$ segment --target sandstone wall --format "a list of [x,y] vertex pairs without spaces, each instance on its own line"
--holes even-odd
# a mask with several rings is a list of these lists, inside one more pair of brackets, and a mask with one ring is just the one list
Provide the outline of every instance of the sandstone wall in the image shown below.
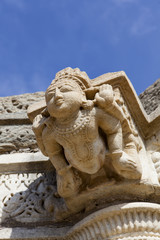
[[6,153],[23,152],[34,152],[38,151],[38,150],[34,135],[31,128],[31,123],[27,116],[26,109],[27,111],[28,106],[37,101],[43,100],[44,96],[44,92],[37,92],[39,93],[25,94],[16,96],[4,97],[0,97],[0,154]]
[[149,114],[155,110],[158,106],[160,103],[160,79],[158,79],[155,83],[147,88],[144,92],[139,95],[139,97],[145,110],[146,110],[147,114]]

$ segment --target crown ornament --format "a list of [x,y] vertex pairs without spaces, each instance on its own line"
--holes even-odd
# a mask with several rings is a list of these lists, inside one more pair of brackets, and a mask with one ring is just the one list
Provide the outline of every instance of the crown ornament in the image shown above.
[[52,82],[51,84],[55,84],[60,81],[63,81],[65,83],[68,81],[75,81],[80,86],[82,90],[84,90],[90,87],[91,87],[91,83],[89,78],[87,74],[85,73],[87,72],[82,71],[81,72],[79,68],[77,68],[73,69],[69,67],[66,68],[60,71],[56,74],[55,78]]

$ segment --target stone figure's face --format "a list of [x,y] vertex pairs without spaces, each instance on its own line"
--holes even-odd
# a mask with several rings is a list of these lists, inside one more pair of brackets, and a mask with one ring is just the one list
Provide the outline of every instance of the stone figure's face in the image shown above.
[[47,104],[48,111],[51,116],[57,118],[68,117],[75,112],[76,112],[79,110],[82,103],[82,99],[84,99],[84,95],[83,93],[76,84],[71,84],[64,83],[60,84],[57,84],[53,90],[51,96],[48,101]]

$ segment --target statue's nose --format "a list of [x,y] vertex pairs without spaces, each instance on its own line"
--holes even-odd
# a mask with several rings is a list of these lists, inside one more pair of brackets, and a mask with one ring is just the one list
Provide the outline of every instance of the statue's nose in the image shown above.
[[59,88],[56,88],[55,91],[55,98],[63,96],[62,95],[60,91]]

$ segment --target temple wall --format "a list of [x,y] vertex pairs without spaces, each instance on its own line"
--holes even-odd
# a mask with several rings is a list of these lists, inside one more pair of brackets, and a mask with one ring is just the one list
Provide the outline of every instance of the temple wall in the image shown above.
[[[95,239],[100,240],[104,239],[123,240],[138,240],[160,239],[160,214],[159,197],[160,193],[159,188],[147,185],[143,187],[150,196],[146,197],[146,193],[141,194],[141,189],[138,185],[130,184],[128,192],[122,191],[119,195],[126,194],[126,202],[122,203],[121,196],[115,202],[115,196],[111,194],[110,200],[114,205],[108,203],[104,205],[103,200],[99,203],[96,202],[94,210],[88,208],[87,213],[81,212],[63,221],[54,221],[52,209],[47,210],[50,206],[46,200],[55,193],[56,183],[55,170],[48,158],[43,155],[38,149],[35,137],[33,133],[31,123],[27,116],[26,111],[29,105],[44,100],[44,92],[20,95],[0,98],[0,193],[0,220],[1,224],[0,233],[0,240],[14,239],[18,240],[25,239],[30,240],[34,239],[39,240],[55,239],[82,240],[91,240]],[[160,80],[157,80],[154,84],[143,92],[139,97],[146,112],[149,115],[158,109],[160,101]],[[159,175],[160,169],[159,159],[159,155],[160,129],[153,137],[146,140],[146,146],[149,155],[153,156],[153,161]],[[132,187],[137,187],[135,199],[127,201],[127,196],[131,195]],[[116,194],[123,189],[117,186]],[[61,201],[57,196],[56,203]],[[154,195],[156,190],[156,198]],[[152,99],[152,104],[149,103]]]

